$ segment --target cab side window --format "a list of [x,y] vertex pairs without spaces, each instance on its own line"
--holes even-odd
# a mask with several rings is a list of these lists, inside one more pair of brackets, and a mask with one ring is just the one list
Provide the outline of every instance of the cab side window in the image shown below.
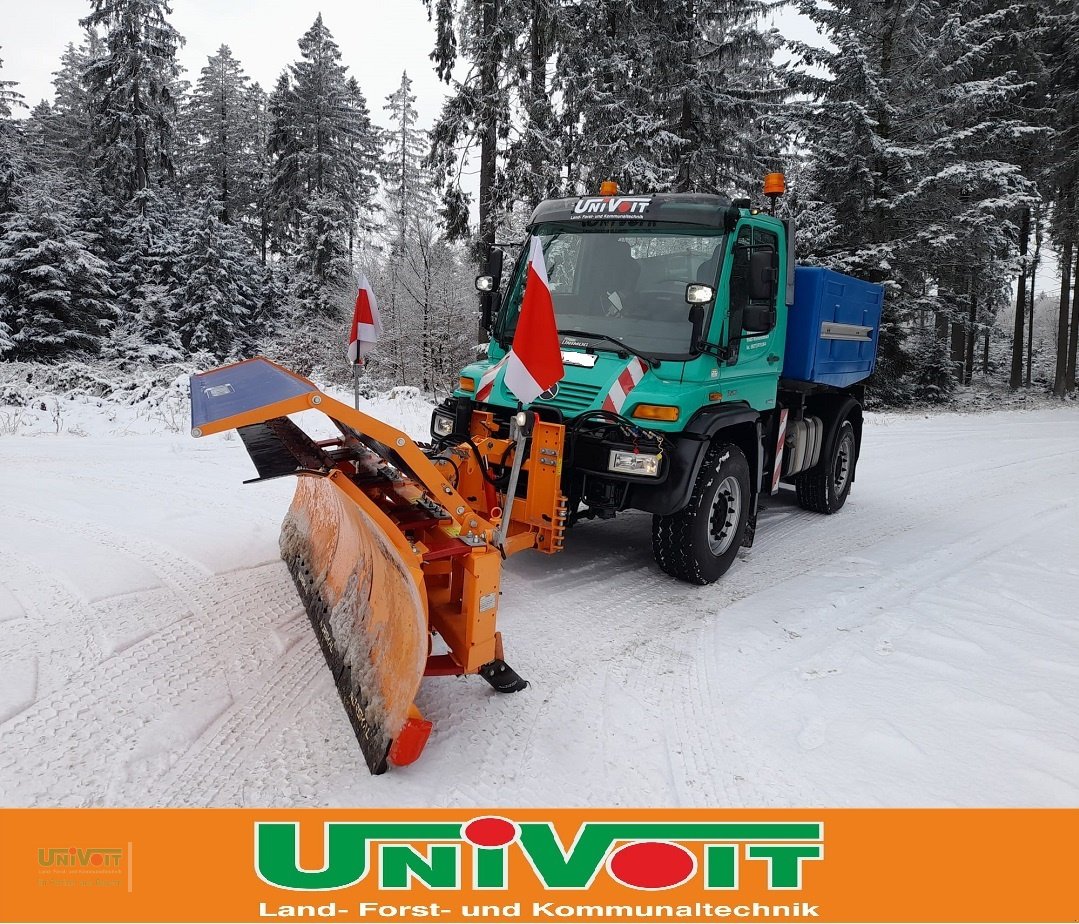
[[734,248],[734,262],[730,281],[729,346],[729,365],[737,362],[741,338],[766,334],[774,328],[776,321],[776,292],[775,281],[778,277],[778,236],[772,232],[744,225],[739,231]]
[[730,342],[729,348],[731,364],[737,360],[739,341],[735,339],[742,333],[742,320],[749,301],[749,259],[751,251],[753,228],[744,225],[739,231],[733,250],[733,266],[730,279],[729,320],[728,326]]
[[776,324],[776,304],[778,272],[778,237],[773,232],[753,228],[753,248],[751,258],[749,292],[746,310],[743,315],[743,334],[760,335],[770,332]]

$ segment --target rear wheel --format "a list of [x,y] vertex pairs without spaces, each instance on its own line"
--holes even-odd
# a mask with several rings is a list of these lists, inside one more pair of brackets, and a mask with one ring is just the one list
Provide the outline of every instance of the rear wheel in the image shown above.
[[685,508],[671,516],[654,516],[652,542],[655,559],[664,572],[689,583],[704,585],[715,582],[728,570],[742,544],[752,499],[749,466],[742,451],[731,443],[710,448],[699,471],[691,498]]
[[854,431],[850,420],[844,420],[840,426],[829,457],[822,460],[815,470],[795,477],[798,503],[805,509],[830,515],[842,508],[850,492],[857,453]]

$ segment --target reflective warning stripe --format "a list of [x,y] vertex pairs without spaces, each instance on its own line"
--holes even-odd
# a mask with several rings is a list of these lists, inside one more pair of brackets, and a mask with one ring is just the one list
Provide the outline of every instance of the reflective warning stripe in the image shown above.
[[781,474],[788,415],[788,409],[784,408],[780,410],[779,431],[775,454],[775,459],[773,467],[771,491],[770,493],[774,495],[778,492]]
[[615,413],[620,413],[630,393],[642,379],[647,369],[646,364],[640,359],[635,357],[629,361],[626,367],[618,376],[607,395],[602,406],[603,410]]
[[484,373],[479,382],[476,393],[476,400],[481,401],[486,401],[491,395],[495,381],[499,373],[509,358],[509,353]]

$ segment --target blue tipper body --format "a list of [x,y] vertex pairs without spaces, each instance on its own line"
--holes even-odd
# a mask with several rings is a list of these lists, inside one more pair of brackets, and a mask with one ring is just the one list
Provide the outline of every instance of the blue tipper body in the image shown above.
[[875,369],[884,294],[884,287],[823,268],[800,267],[796,269],[794,305],[789,309],[783,378],[841,387],[850,386],[868,377]]

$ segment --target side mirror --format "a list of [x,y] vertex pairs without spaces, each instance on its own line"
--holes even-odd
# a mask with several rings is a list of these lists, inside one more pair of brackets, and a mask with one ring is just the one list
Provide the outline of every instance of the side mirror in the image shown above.
[[493,281],[493,288],[487,291],[497,291],[500,289],[504,263],[504,251],[499,248],[492,248],[485,266],[484,278],[491,278]]
[[714,297],[715,293],[714,289],[709,285],[691,283],[687,285],[685,299],[688,304],[693,305],[704,305],[710,303]]
[[481,294],[480,300],[481,312],[481,328],[480,335],[482,339],[489,335],[492,329],[494,317],[499,301],[498,294],[500,287],[504,264],[504,251],[498,248],[492,248],[490,252],[482,274],[477,277],[475,283],[477,291]]
[[[693,303],[690,308],[688,319],[692,326],[691,341],[691,352],[696,352],[703,339],[704,332],[705,310],[703,305],[699,303]],[[701,288],[710,288],[703,285]]]
[[777,290],[777,275],[778,263],[776,251],[768,249],[759,249],[752,252],[749,262],[749,270],[748,293],[750,301],[767,301],[774,304]]
[[744,310],[742,320],[743,329],[749,334],[762,334],[767,333],[773,329],[776,323],[776,308],[771,305],[749,305]]

